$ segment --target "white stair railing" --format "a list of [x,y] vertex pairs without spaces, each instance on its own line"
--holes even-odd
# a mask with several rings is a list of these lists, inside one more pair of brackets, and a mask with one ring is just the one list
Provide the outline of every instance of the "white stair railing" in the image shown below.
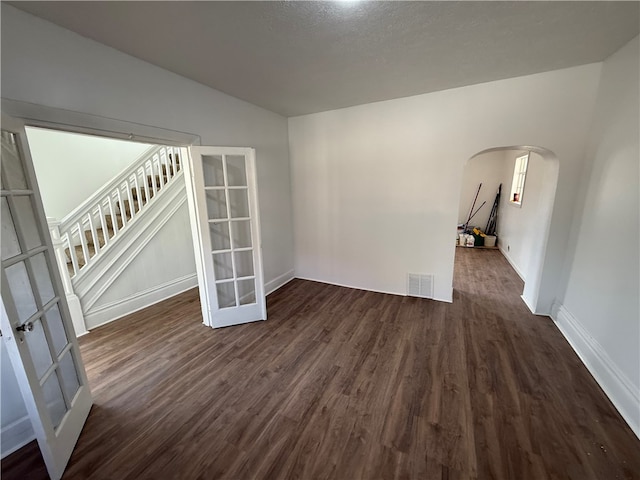
[[164,186],[172,182],[182,170],[181,148],[177,147],[157,146],[149,149],[123,171],[96,192],[57,224],[50,226],[52,238],[57,238],[58,250],[65,253],[58,256],[61,270],[67,270],[70,279],[85,271],[103,252],[146,208]]

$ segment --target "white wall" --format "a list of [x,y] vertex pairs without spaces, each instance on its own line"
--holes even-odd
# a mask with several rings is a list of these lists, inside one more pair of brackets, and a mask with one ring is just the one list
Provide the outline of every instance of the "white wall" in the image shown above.
[[503,195],[505,191],[503,176],[505,165],[505,155],[503,151],[495,151],[480,155],[469,160],[464,167],[458,213],[458,225],[466,222],[480,182],[482,185],[475,205],[474,212],[483,202],[487,202],[470,221],[469,226],[476,226],[484,230],[487,224],[497,192],[499,184],[503,182]]
[[[89,40],[3,3],[1,19],[2,49],[2,97],[37,104],[198,135],[203,145],[256,147],[258,184],[263,244],[264,277],[271,285],[289,279],[293,270],[293,245],[287,123],[284,117],[239,100]],[[3,395],[20,395],[5,378],[3,373],[2,380]],[[8,412],[2,410],[2,427],[6,425]]]
[[0,371],[1,376],[0,397],[1,431],[0,442],[2,458],[11,453],[33,439],[34,435],[30,420],[12,367],[4,341],[0,341]]
[[140,156],[151,145],[86,135],[75,134],[38,128],[27,128],[27,137],[45,210],[47,216],[61,220],[103,185],[113,178]]
[[435,298],[451,301],[455,231],[464,163],[475,154],[492,147],[519,145],[533,145],[549,149],[560,159],[559,186],[552,218],[542,277],[548,290],[530,301],[539,313],[549,312],[562,275],[563,262],[577,191],[576,179],[582,172],[584,145],[593,111],[601,64],[594,64],[316,114],[289,118],[289,130],[293,196],[297,276],[369,289],[404,294],[407,272],[435,274]]
[[293,249],[287,123],[284,117],[234,98],[102,45],[2,3],[2,46],[12,46],[2,50],[2,97],[199,135],[203,145],[256,147],[258,184],[262,229],[264,273],[266,283],[293,270]]
[[516,158],[526,152],[508,150],[503,152],[504,158],[502,174],[502,181],[504,189],[499,210],[498,233],[498,245],[505,256],[523,280],[527,283],[533,280],[544,252],[545,242],[545,226],[550,216],[556,189],[557,173],[557,161],[550,159],[546,159],[532,151],[530,155],[521,206],[517,207],[509,202],[509,198]]
[[575,240],[568,256],[572,261],[565,295],[560,300],[558,310],[555,316],[559,326],[617,407],[640,437],[640,289],[639,160],[640,156],[639,137],[640,133],[639,108],[639,42],[637,38],[604,62],[596,114],[587,151],[591,165],[584,183],[584,204],[578,220]]
[[186,201],[165,223],[117,278],[96,300],[89,308],[84,309],[86,326],[89,329],[147,306],[167,297],[197,286],[197,282],[192,239],[190,233],[190,222]]

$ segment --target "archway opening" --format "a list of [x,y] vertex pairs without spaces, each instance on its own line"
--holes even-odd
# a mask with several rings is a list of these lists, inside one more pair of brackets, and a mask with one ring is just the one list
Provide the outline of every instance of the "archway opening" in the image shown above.
[[[516,145],[490,148],[479,152],[471,157],[464,166],[457,224],[468,232],[475,227],[484,233],[488,228],[496,236],[495,245],[524,282],[522,298],[532,312],[536,313],[538,309],[539,294],[544,275],[546,252],[556,192],[559,168],[558,158],[551,150],[537,146]],[[501,195],[496,198],[501,185]]]

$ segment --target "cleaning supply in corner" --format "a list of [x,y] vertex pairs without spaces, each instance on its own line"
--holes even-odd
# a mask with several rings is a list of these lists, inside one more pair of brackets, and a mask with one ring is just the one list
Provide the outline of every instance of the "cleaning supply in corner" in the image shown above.
[[479,229],[477,228],[472,229],[472,234],[475,240],[475,246],[484,246],[485,244],[485,240],[486,234]]
[[475,239],[473,235],[466,235],[466,246],[469,247],[474,247],[475,245]]

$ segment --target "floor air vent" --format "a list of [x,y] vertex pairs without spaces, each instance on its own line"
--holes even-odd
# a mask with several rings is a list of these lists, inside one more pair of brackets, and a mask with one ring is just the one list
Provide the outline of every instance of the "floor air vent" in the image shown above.
[[410,296],[425,298],[433,298],[433,275],[417,274],[408,273],[407,282],[407,295]]

